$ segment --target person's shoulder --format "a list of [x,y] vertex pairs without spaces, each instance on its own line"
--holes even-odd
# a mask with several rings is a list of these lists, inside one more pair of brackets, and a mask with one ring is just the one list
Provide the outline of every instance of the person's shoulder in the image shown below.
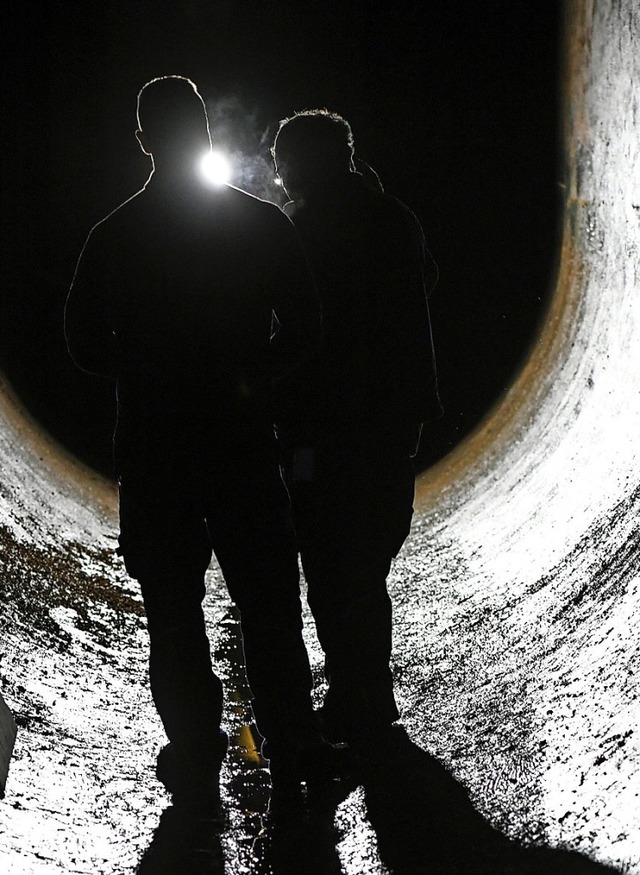
[[230,206],[234,207],[240,210],[244,210],[255,215],[274,216],[280,215],[284,217],[282,209],[276,204],[237,187],[227,183],[222,188],[220,193]]
[[231,220],[241,222],[244,226],[253,229],[253,232],[270,237],[274,234],[280,235],[289,233],[288,229],[293,227],[291,220],[285,214],[280,206],[227,183],[218,193],[219,203]]
[[398,198],[388,193],[376,177],[377,184],[358,171],[349,175],[349,182],[351,194],[357,198],[363,206],[375,213],[407,218],[413,214],[407,205]]
[[384,228],[389,232],[393,230],[419,238],[423,233],[421,224],[415,213],[398,197],[387,192],[381,185],[377,186],[370,184],[366,178],[358,179],[359,174],[353,174],[353,189],[356,193],[361,206],[369,216],[371,221],[379,227]]
[[404,230],[418,241],[422,241],[424,237],[424,232],[420,221],[414,211],[404,202],[399,198],[385,192],[384,196],[384,207],[389,223],[396,226],[400,230]]
[[94,239],[98,238],[102,239],[114,234],[118,233],[119,229],[130,222],[137,214],[142,206],[145,189],[143,188],[120,204],[95,224],[91,229],[89,236]]
[[383,197],[385,208],[391,215],[396,217],[400,220],[411,223],[419,223],[417,216],[409,206],[398,197],[387,192],[384,192]]

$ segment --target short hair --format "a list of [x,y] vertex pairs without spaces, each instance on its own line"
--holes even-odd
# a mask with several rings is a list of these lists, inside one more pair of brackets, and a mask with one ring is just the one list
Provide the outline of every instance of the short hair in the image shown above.
[[320,160],[324,163],[341,163],[353,156],[354,142],[352,130],[348,121],[337,113],[322,108],[302,111],[280,121],[271,151],[275,160],[278,155]]
[[205,104],[194,83],[185,76],[171,75],[154,78],[146,83],[138,93],[137,102],[137,119],[140,130],[154,140],[170,138],[178,133],[191,130],[208,130],[208,120]]

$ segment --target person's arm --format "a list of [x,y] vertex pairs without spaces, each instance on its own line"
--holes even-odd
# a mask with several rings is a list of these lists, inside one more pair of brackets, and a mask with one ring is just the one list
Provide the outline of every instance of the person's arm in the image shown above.
[[101,225],[97,225],[90,233],[81,253],[65,306],[64,327],[67,346],[72,359],[80,369],[96,375],[116,377],[116,341],[112,316],[110,275],[113,266],[101,234]]

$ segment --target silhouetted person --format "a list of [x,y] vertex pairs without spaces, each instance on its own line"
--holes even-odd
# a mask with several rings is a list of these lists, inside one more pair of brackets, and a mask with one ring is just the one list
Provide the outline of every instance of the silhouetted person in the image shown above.
[[[114,442],[120,494],[120,550],[129,574],[140,582],[148,621],[151,692],[170,742],[158,756],[157,774],[177,800],[207,808],[217,807],[219,770],[228,742],[221,728],[222,686],[212,667],[201,602],[205,594],[204,575],[214,550],[233,600],[240,609],[247,673],[257,725],[269,744],[273,775],[295,773],[305,753],[322,746],[310,702],[311,674],[302,638],[297,556],[288,509],[288,497],[279,473],[270,398],[270,374],[287,372],[320,341],[320,316],[317,298],[295,230],[280,209],[229,186],[212,186],[199,177],[198,161],[211,148],[206,108],[193,83],[182,77],[165,77],[148,82],[138,94],[138,139],[154,168],[145,187],[93,228],[82,251],[66,305],[65,328],[69,351],[80,369],[117,378],[118,420]],[[271,344],[273,312],[277,319],[277,331]]]
[[398,717],[391,674],[392,614],[386,583],[387,574],[411,527],[415,479],[413,463],[423,423],[441,415],[424,273],[433,268],[418,220],[405,205],[385,194],[376,173],[365,164],[363,174],[354,171],[352,129],[342,117],[324,110],[305,111],[281,122],[273,147],[276,170],[291,201],[285,207],[299,232],[317,282],[323,309],[324,344],[317,355],[280,388],[277,421],[309,600],[326,660],[327,692],[321,712],[326,735],[333,740],[356,742],[381,736]]

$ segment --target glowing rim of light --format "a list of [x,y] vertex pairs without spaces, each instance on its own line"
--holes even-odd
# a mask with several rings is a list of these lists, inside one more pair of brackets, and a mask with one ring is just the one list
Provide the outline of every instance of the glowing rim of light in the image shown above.
[[216,185],[223,185],[229,182],[231,178],[231,165],[229,160],[221,150],[213,149],[204,154],[201,159],[199,168],[202,176],[206,182]]

